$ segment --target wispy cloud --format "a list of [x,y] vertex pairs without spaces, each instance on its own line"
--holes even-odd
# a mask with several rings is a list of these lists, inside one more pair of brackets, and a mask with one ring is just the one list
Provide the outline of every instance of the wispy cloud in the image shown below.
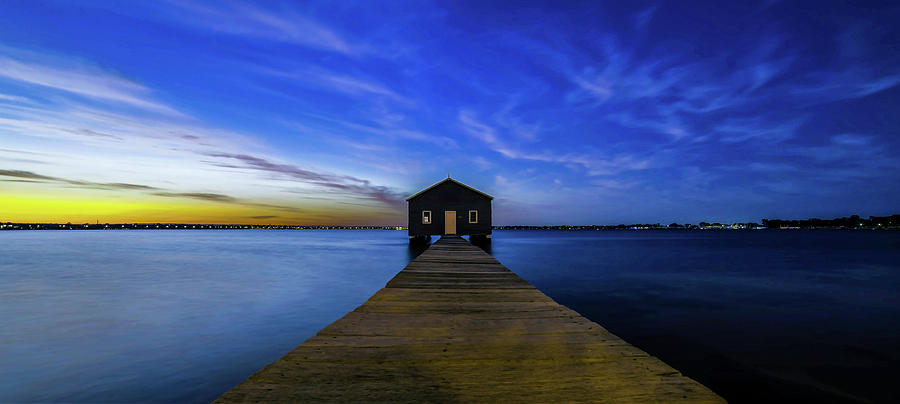
[[386,98],[390,100],[408,106],[414,105],[413,101],[373,79],[358,75],[354,76],[324,69],[325,68],[308,66],[298,70],[294,69],[274,68],[267,67],[263,68],[254,67],[253,71],[267,75],[289,80],[286,84],[297,84],[307,87],[319,88],[352,96],[366,95]]
[[196,199],[205,201],[231,203],[236,202],[239,200],[238,199],[227,195],[215,193],[180,192],[156,192],[152,194],[156,196],[179,198],[185,198]]
[[347,76],[343,76],[334,74],[326,74],[322,73],[313,78],[327,85],[330,87],[342,92],[353,95],[358,94],[365,93],[386,96],[398,101],[408,102],[408,100],[381,84],[363,80]]
[[228,34],[292,43],[311,48],[351,55],[357,54],[359,50],[337,32],[326,25],[304,15],[296,9],[287,6],[277,9],[266,8],[254,3],[236,1],[218,2],[213,5],[207,5],[192,1],[176,1],[171,3],[183,12],[171,18],[176,18],[180,23]]
[[870,144],[871,137],[858,134],[839,134],[829,138],[826,142],[818,144],[798,147],[790,150],[785,150],[781,153],[799,155],[805,158],[810,158],[816,161],[826,163],[832,166],[838,163],[845,166],[863,166],[884,165],[900,167],[900,161],[893,159],[888,155],[884,155],[882,148]]
[[531,142],[538,140],[543,127],[540,122],[525,122],[525,118],[514,113],[515,109],[519,106],[519,97],[514,97],[509,101],[498,112],[493,115],[493,119],[501,126],[507,129],[507,131],[517,139],[522,141]]
[[375,185],[368,180],[346,175],[339,175],[323,173],[300,168],[290,164],[276,163],[261,157],[242,154],[216,153],[208,153],[210,157],[226,158],[240,161],[250,168],[261,171],[282,176],[310,184],[340,191],[353,195],[359,195],[372,200],[378,201],[393,207],[400,207],[403,201],[402,195],[388,187]]
[[62,104],[41,104],[33,106],[17,106],[7,107],[0,104],[0,112],[6,117],[0,117],[0,131],[25,137],[36,137],[101,146],[131,153],[140,147],[168,152],[237,147],[238,143],[246,146],[258,143],[249,136],[226,130],[214,129],[182,119],[170,119],[152,118],[71,102]]
[[27,103],[31,101],[31,100],[25,97],[7,94],[0,93],[0,101],[7,101],[19,103]]
[[703,130],[694,123],[701,115],[708,120],[710,115],[745,108],[769,97],[769,93],[763,91],[764,87],[790,69],[793,58],[779,54],[783,40],[776,36],[761,42],[755,48],[741,56],[741,65],[723,73],[720,59],[686,61],[681,57],[664,53],[654,59],[639,58],[623,48],[613,36],[603,40],[601,63],[565,73],[576,88],[567,94],[566,99],[571,104],[596,110],[612,122],[631,128],[640,128],[671,136],[675,140],[688,136],[695,136]]
[[802,97],[809,102],[818,103],[849,99],[862,98],[900,85],[900,74],[886,75],[877,75],[860,66],[856,69],[838,72],[814,72],[806,80],[801,80],[791,88],[791,94]]
[[865,146],[870,145],[873,140],[872,136],[848,133],[833,136],[831,139],[832,142],[839,145],[854,146]]
[[86,188],[106,190],[132,190],[143,191],[158,190],[159,188],[140,184],[122,183],[103,183],[68,179],[38,174],[29,171],[17,170],[4,170],[0,169],[0,177],[8,177],[40,182],[50,182],[71,185]]
[[[671,136],[677,140],[686,137],[706,136],[712,126],[718,132],[729,132],[720,140],[736,142],[752,138],[778,142],[791,137],[798,124],[797,119],[773,115],[766,105],[774,102],[795,109],[841,100],[862,98],[900,85],[900,74],[877,74],[864,65],[853,63],[834,69],[824,65],[822,70],[795,72],[796,49],[791,49],[789,40],[784,35],[772,35],[767,39],[756,42],[750,50],[735,58],[738,66],[723,69],[723,60],[719,58],[685,60],[665,53],[654,59],[638,58],[624,48],[612,37],[602,42],[603,55],[600,67],[588,66],[578,71],[567,70],[567,76],[576,88],[565,96],[568,103],[595,110],[611,121],[629,128],[640,128]],[[744,117],[751,110],[756,111],[752,116]],[[791,80],[781,79],[791,73]],[[747,125],[735,124],[742,119]],[[727,115],[729,122],[721,121]],[[755,123],[767,121],[765,125]]]
[[585,169],[587,174],[592,176],[616,174],[623,171],[642,170],[650,167],[650,160],[627,155],[621,155],[610,158],[604,158],[582,153],[562,153],[551,151],[527,151],[511,146],[507,139],[502,139],[496,128],[477,119],[473,112],[462,110],[458,116],[460,126],[464,131],[482,141],[494,151],[510,159],[528,160],[565,165],[570,167],[577,166]]
[[713,128],[720,141],[730,143],[750,141],[760,141],[768,143],[779,143],[794,137],[798,129],[802,124],[804,120],[799,119],[783,122],[768,122],[767,120],[759,118],[743,118],[739,119],[729,119]]
[[81,66],[72,64],[62,67],[18,60],[8,57],[0,56],[0,77],[55,89],[108,102],[121,102],[132,106],[151,111],[173,115],[181,115],[175,109],[155,101],[150,100],[148,96],[149,90],[145,87],[112,73],[93,67]]
[[311,114],[307,114],[308,119],[303,122],[293,121],[285,122],[286,125],[305,132],[332,136],[337,141],[353,141],[349,139],[359,139],[361,134],[373,135],[378,138],[398,140],[409,140],[419,142],[430,143],[448,150],[455,149],[459,147],[456,141],[449,137],[425,132],[403,126],[402,119],[395,119],[387,114],[383,114],[379,117],[374,118],[374,122],[363,123],[353,119]]
[[474,111],[461,110],[457,116],[463,130],[469,134],[479,139],[490,146],[495,147],[500,146],[500,141],[496,129],[478,120]]

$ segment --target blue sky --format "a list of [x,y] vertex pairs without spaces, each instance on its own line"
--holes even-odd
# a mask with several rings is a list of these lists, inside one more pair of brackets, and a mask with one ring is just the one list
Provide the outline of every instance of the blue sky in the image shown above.
[[898,3],[778,2],[382,2],[112,2],[6,1],[0,14],[0,193],[7,212],[0,220],[30,218],[23,204],[60,199],[48,221],[97,215],[98,206],[122,204],[117,215],[148,222],[206,212],[198,221],[229,222],[404,224],[404,197],[450,175],[495,196],[495,224],[607,224],[639,222],[757,221],[764,217],[800,218],[891,214],[900,212],[900,32]]

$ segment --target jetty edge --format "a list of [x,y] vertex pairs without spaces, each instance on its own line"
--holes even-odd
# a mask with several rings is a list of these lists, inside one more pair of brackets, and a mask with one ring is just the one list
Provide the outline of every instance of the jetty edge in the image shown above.
[[564,306],[557,303],[489,255],[459,236],[444,236],[416,258],[365,303],[328,326],[277,361],[270,364],[214,401],[218,403],[279,401],[286,402],[505,402],[718,403],[726,402],[714,392]]

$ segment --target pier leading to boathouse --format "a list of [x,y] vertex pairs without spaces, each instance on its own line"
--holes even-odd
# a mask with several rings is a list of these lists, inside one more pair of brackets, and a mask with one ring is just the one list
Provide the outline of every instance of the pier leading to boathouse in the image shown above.
[[646,402],[719,403],[725,401],[703,385],[683,375],[660,360],[616,337],[598,324],[557,303],[476,246],[457,236],[444,236],[403,269],[365,303],[328,326],[276,362],[269,365],[217,399],[217,403],[261,401],[400,402],[480,402],[499,401],[532,402]]

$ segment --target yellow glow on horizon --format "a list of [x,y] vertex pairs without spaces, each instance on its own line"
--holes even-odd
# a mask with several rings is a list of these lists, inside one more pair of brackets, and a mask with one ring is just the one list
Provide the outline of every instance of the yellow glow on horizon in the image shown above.
[[[121,196],[93,195],[76,193],[50,197],[41,195],[12,195],[0,192],[0,222],[57,223],[146,223],[246,224],[372,224],[373,213],[362,209],[351,211],[341,211],[341,216],[336,216],[333,211],[324,207],[302,207],[302,214],[271,208],[237,204],[211,202],[177,198],[157,198],[138,195]],[[396,220],[390,220],[387,224],[391,225]]]

